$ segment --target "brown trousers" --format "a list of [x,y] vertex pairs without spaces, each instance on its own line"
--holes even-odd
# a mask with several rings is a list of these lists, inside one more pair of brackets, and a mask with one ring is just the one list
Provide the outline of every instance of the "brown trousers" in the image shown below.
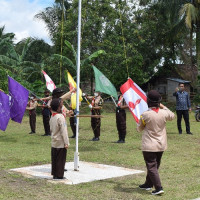
[[76,136],[76,125],[75,120],[76,122],[75,117],[71,117],[69,118],[70,124],[70,126],[73,133],[73,136]]
[[[102,118],[91,118],[91,125],[94,133],[94,137],[96,138],[99,138],[100,134],[101,119]],[[92,115],[100,115],[100,110],[92,110]]]
[[116,121],[117,127],[119,138],[119,140],[123,139],[124,141],[126,134],[126,114],[125,110],[121,109],[116,109]]
[[65,163],[66,161],[67,150],[64,148],[53,148],[52,146],[51,151],[51,161],[52,166],[51,175],[53,175],[53,177],[62,178],[63,178],[64,174]]
[[45,131],[45,135],[51,135],[50,130],[50,126],[49,122],[50,120],[50,116],[43,115],[43,123]]
[[29,112],[29,121],[31,129],[32,132],[35,133],[36,125],[36,113],[35,109],[31,110]]
[[143,156],[146,164],[147,170],[147,174],[145,184],[149,186],[150,187],[155,187],[155,189],[160,189],[162,187],[158,171],[160,165],[163,152],[147,152],[143,151]]

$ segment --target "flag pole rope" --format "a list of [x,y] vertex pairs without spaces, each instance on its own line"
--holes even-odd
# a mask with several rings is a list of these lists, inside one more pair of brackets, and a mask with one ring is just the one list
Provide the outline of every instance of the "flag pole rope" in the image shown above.
[[64,22],[64,0],[62,2],[62,13],[61,28],[61,51],[60,66],[60,86],[62,82],[62,68],[63,62],[62,62],[63,48],[63,36]]
[[121,9],[120,0],[119,1],[118,5],[119,7],[119,12],[120,18],[120,22],[122,34],[123,45],[124,51],[124,55],[126,64],[126,68],[128,77],[129,77],[129,70],[127,60],[127,54],[125,41],[124,32],[123,24],[122,19]]

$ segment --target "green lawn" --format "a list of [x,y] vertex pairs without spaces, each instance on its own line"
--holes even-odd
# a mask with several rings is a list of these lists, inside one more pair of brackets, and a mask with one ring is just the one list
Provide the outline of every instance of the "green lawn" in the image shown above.
[[[115,121],[115,113],[103,113],[101,133],[100,142],[95,142],[89,141],[93,136],[92,130],[90,124],[90,118],[80,118],[80,129],[79,146],[80,160],[85,161],[105,164],[137,169],[145,171],[145,173],[87,183],[76,185],[52,184],[40,179],[28,179],[20,174],[9,171],[9,169],[33,165],[44,164],[50,163],[50,137],[41,137],[44,133],[41,115],[37,117],[37,134],[33,135],[29,135],[30,129],[27,116],[25,116],[21,125],[11,121],[5,133],[0,130],[0,199],[60,199],[71,199],[110,200],[124,199],[127,200],[137,200],[158,199],[175,200],[194,199],[200,196],[200,123],[196,122],[194,118],[194,113],[190,114],[191,131],[194,135],[187,135],[184,131],[182,135],[177,134],[176,120],[167,124],[168,136],[168,150],[164,153],[160,169],[160,174],[165,193],[162,197],[151,196],[150,192],[139,190],[138,185],[143,183],[146,175],[146,169],[140,148],[141,144],[141,134],[136,132],[136,125],[130,113],[127,114],[127,135],[125,144],[120,144],[114,143],[118,139]],[[68,152],[67,161],[73,161],[75,146],[75,139],[70,139],[71,144]],[[73,135],[69,126],[69,136]],[[185,130],[185,124],[182,129]]]

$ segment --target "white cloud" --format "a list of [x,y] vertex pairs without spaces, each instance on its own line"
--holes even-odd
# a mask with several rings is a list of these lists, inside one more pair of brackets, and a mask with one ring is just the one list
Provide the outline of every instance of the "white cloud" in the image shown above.
[[44,39],[46,42],[51,43],[48,34],[46,30],[45,25],[42,21],[36,20],[35,21],[34,16],[48,6],[52,6],[52,5],[54,1],[52,0],[51,0],[46,3],[44,3],[48,1],[43,0],[34,0],[30,1],[26,0],[0,0],[0,27],[4,25],[5,25],[5,32],[12,32],[16,34],[15,37],[16,38],[15,42],[17,42],[24,38],[31,36],[31,37],[35,37]]

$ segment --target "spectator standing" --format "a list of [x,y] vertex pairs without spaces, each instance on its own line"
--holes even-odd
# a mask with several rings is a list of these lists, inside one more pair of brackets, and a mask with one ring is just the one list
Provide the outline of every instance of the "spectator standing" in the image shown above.
[[177,121],[177,125],[179,133],[180,134],[182,134],[182,129],[181,124],[182,116],[183,116],[185,123],[186,129],[186,133],[192,135],[192,133],[190,131],[189,115],[189,111],[191,111],[191,105],[189,95],[185,90],[185,86],[184,83],[179,83],[179,87],[176,88],[174,94],[172,95],[176,97],[176,105]]

